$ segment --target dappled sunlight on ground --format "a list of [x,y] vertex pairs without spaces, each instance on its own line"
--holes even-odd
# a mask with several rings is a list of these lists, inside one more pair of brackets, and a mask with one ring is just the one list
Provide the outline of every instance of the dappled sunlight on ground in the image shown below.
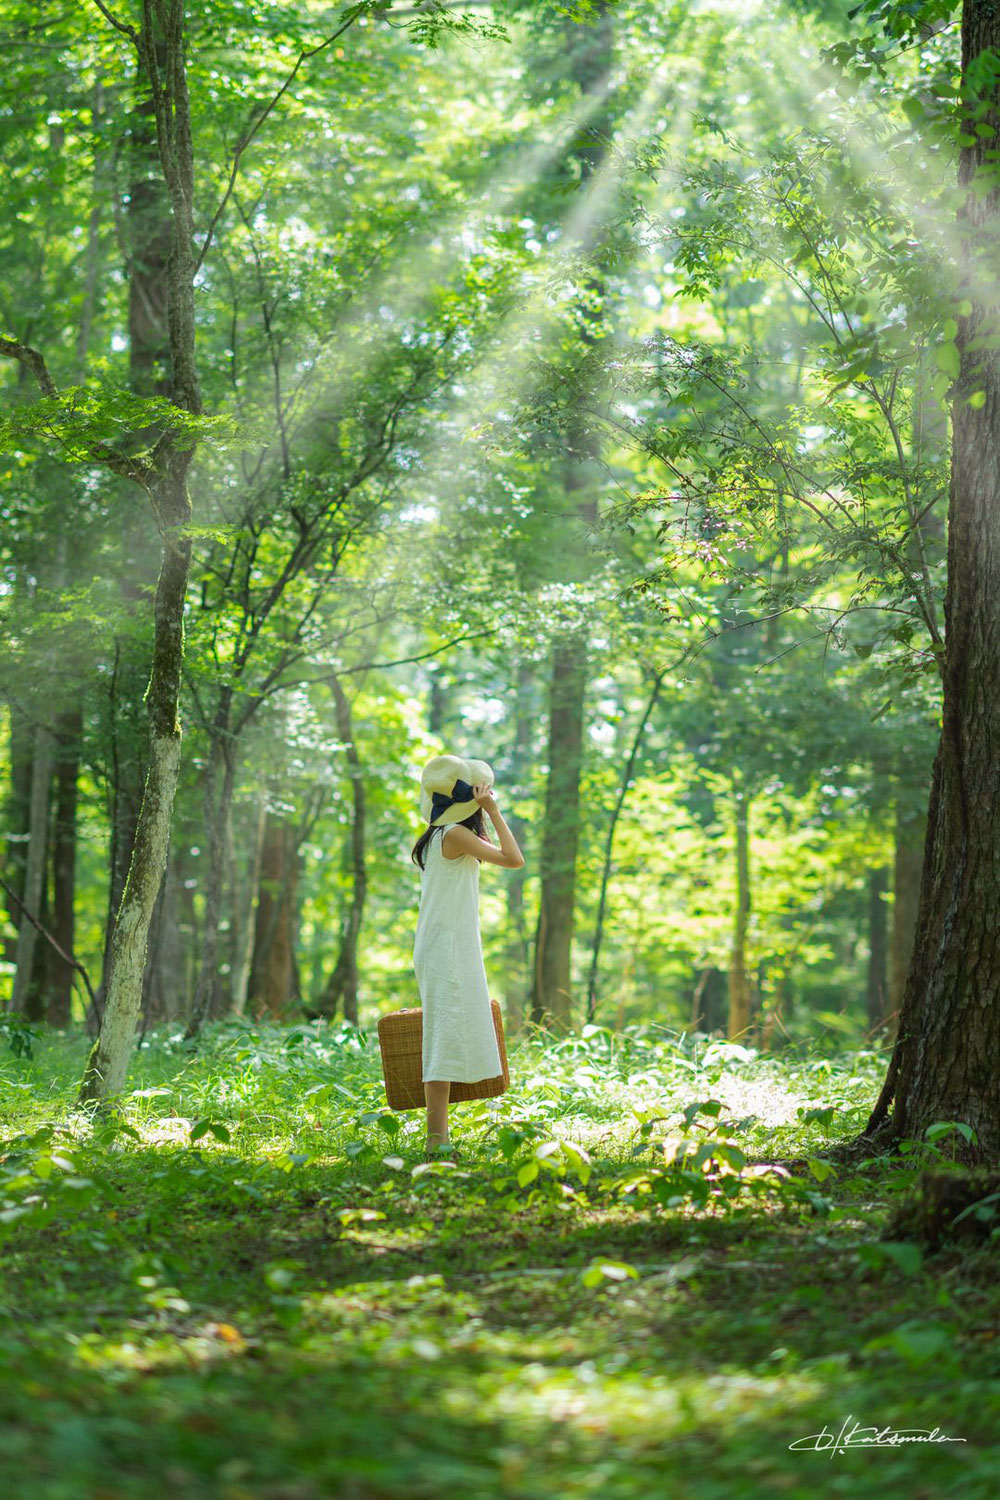
[[[927,1274],[917,1249],[905,1264],[870,1252],[898,1188],[893,1176],[796,1181],[732,1166],[733,1196],[713,1171],[707,1198],[697,1193],[702,1169],[674,1181],[662,1141],[685,1133],[683,1111],[715,1099],[719,1106],[686,1127],[691,1138],[819,1158],[875,1084],[877,1058],[772,1058],[716,1044],[597,1034],[554,1047],[522,1046],[509,1094],[452,1110],[456,1162],[423,1162],[423,1114],[394,1115],[385,1108],[377,1057],[345,1031],[318,1027],[210,1034],[196,1053],[144,1047],[121,1120],[103,1124],[73,1113],[76,1055],[50,1046],[37,1059],[0,1061],[0,1106],[8,1113],[6,1171],[13,1218],[0,1229],[6,1290],[0,1316],[0,1438],[17,1500],[148,1500],[157,1485],[198,1500],[436,1500],[453,1490],[483,1500],[644,1500],[678,1492],[709,1500],[865,1495],[878,1458],[878,1487],[991,1500],[1000,1466],[987,1425],[996,1280],[985,1253]],[[825,1456],[792,1452],[789,1444],[851,1414],[870,1422],[941,1427],[969,1440],[962,1449]],[[24,1133],[63,1118],[73,1167],[92,1188],[78,1199],[58,1193],[62,1137]]]

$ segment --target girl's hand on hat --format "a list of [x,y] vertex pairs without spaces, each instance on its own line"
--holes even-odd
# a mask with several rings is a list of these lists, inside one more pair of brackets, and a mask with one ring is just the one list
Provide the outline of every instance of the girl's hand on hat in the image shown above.
[[473,795],[478,805],[488,813],[498,809],[492,786],[481,784],[473,787]]

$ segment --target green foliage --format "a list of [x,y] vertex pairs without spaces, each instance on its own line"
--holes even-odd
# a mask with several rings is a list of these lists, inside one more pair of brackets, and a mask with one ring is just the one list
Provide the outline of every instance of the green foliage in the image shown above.
[[0,1166],[0,1233],[6,1233],[10,1227],[24,1221],[34,1224],[46,1224],[53,1216],[79,1212],[103,1191],[100,1183],[84,1175],[71,1131],[54,1125],[45,1125],[10,1140]]
[[[603,1491],[633,1500],[666,1483],[708,1500],[739,1491],[740,1473],[779,1491],[800,1482],[802,1457],[788,1446],[845,1414],[889,1428],[938,1427],[976,1455],[963,1492],[985,1500],[998,1475],[988,1412],[993,1357],[983,1331],[995,1314],[995,1274],[986,1254],[923,1256],[914,1244],[877,1238],[900,1183],[886,1163],[826,1179],[827,1211],[819,1213],[779,1157],[807,1155],[830,1107],[850,1130],[879,1087],[878,1059],[862,1054],[775,1060],[641,1028],[514,1046],[510,1094],[451,1110],[459,1160],[423,1162],[423,1116],[384,1110],[377,1052],[348,1027],[209,1027],[195,1055],[173,1031],[145,1039],[121,1118],[99,1128],[71,1111],[81,1044],[41,1038],[34,1055],[0,1062],[0,1115],[17,1118],[2,1160],[5,1204],[45,1203],[3,1223],[5,1279],[0,1344],[5,1371],[0,1476],[26,1500],[101,1491],[113,1453],[115,1494],[133,1500],[168,1478],[200,1500],[236,1489],[255,1500],[294,1482],[305,1497],[374,1482],[387,1497],[432,1496],[458,1480],[487,1500],[509,1494],[586,1496],[598,1471]],[[946,1448],[898,1446],[887,1458],[900,1485],[952,1484],[955,1458]],[[646,1173],[680,1188],[676,1204],[619,1189],[634,1176],[636,1144],[651,1158]],[[198,1130],[224,1107],[229,1139]],[[97,1189],[66,1188],[69,1162]],[[533,1160],[538,1177],[518,1188],[515,1172]]]

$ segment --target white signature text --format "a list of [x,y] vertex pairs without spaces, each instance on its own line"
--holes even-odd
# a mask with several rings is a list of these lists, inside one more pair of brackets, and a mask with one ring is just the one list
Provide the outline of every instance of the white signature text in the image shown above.
[[964,1438],[950,1437],[942,1433],[938,1427],[931,1429],[910,1428],[897,1430],[887,1427],[862,1426],[849,1414],[836,1433],[825,1424],[821,1432],[798,1439],[788,1445],[790,1450],[827,1452],[830,1456],[854,1447],[893,1447],[911,1443],[935,1443],[966,1442]]

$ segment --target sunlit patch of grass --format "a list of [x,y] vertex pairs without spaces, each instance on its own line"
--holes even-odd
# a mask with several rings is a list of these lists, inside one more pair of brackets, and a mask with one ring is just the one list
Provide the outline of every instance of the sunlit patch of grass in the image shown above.
[[[394,1116],[384,1107],[378,1058],[370,1039],[339,1027],[214,1027],[195,1050],[168,1029],[138,1051],[119,1123],[108,1126],[73,1113],[82,1046],[40,1038],[34,1056],[0,1063],[4,1135],[23,1154],[69,1151],[95,1188],[83,1201],[55,1193],[46,1219],[22,1218],[0,1229],[5,1277],[0,1318],[0,1475],[20,1500],[147,1500],[152,1488],[213,1500],[435,1499],[458,1486],[482,1500],[547,1500],[551,1496],[630,1500],[676,1491],[711,1500],[764,1493],[815,1494],[819,1462],[826,1493],[863,1495],[876,1456],[843,1455],[836,1465],[789,1450],[788,1443],[847,1413],[895,1425],[937,1425],[969,1438],[967,1454],[879,1453],[878,1482],[985,1498],[1000,1468],[984,1416],[995,1382],[983,1329],[999,1315],[994,1275],[983,1256],[942,1256],[932,1272],[861,1254],[877,1238],[896,1189],[892,1177],[836,1177],[800,1189],[684,1197],[670,1206],[619,1189],[639,1170],[654,1180],[669,1167],[662,1139],[689,1127],[695,1139],[818,1159],[878,1089],[878,1058],[768,1058],[670,1034],[592,1032],[554,1045],[535,1039],[512,1046],[512,1089],[500,1099],[453,1109],[452,1127],[463,1148],[454,1165],[422,1162],[422,1115]],[[69,1125],[71,1132],[24,1146],[36,1127]],[[43,1199],[53,1176],[33,1184]]]

